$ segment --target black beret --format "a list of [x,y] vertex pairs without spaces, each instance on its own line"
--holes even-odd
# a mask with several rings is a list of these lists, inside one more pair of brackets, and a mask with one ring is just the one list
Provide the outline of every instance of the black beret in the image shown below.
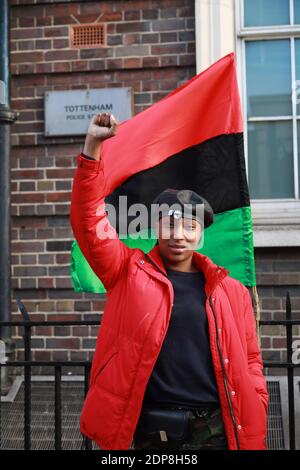
[[[166,204],[169,206],[178,205],[184,209],[184,216],[186,216],[197,219],[196,214],[197,216],[196,208],[199,204],[204,206],[204,227],[207,228],[213,223],[214,219],[214,214],[213,210],[211,206],[206,199],[201,196],[195,192],[191,190],[186,189],[180,190],[168,188],[163,191],[154,199],[153,204],[161,205]],[[163,211],[158,214],[160,219],[164,213]],[[169,211],[167,215],[172,215]],[[176,213],[178,211],[172,211]],[[186,204],[188,206],[183,206]]]

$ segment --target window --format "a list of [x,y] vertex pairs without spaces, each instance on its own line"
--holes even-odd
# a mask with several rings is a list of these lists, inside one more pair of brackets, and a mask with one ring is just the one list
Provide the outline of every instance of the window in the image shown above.
[[300,205],[300,0],[239,0],[240,12],[238,22],[239,49],[242,60],[242,82],[244,90],[245,141],[249,187],[252,201],[274,203],[292,202]]
[[245,27],[252,26],[281,25],[290,23],[289,2],[284,0],[245,0],[244,7],[244,23]]

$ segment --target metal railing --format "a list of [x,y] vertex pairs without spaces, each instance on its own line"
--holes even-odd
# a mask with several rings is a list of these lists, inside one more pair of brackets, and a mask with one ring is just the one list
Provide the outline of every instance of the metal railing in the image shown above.
[[292,319],[292,312],[290,296],[289,292],[286,293],[286,318],[283,320],[262,320],[259,322],[260,326],[265,325],[283,325],[286,329],[286,344],[287,360],[278,362],[273,361],[271,362],[264,361],[264,368],[282,368],[287,369],[288,406],[289,438],[289,450],[296,450],[296,438],[295,415],[294,377],[294,370],[300,367],[300,363],[293,361],[293,355],[294,351],[293,344],[293,326],[300,325],[300,320]]
[[[54,450],[62,450],[62,397],[61,393],[62,377],[62,367],[66,366],[79,367],[84,368],[84,394],[86,395],[89,385],[91,361],[76,361],[72,360],[64,361],[42,361],[32,360],[31,341],[33,327],[46,326],[99,326],[99,321],[94,320],[64,321],[31,321],[25,306],[19,299],[16,300],[24,321],[0,322],[0,327],[5,326],[24,327],[24,360],[18,360],[10,361],[0,364],[0,371],[2,367],[24,367],[24,450],[31,450],[31,389],[32,385],[31,372],[33,366],[49,367],[54,367]],[[300,320],[292,319],[291,303],[289,294],[287,291],[286,302],[286,316],[285,320],[260,320],[260,326],[267,325],[283,325],[286,329],[286,342],[287,360],[284,362],[264,362],[264,368],[287,368],[289,436],[289,446],[290,450],[296,449],[295,416],[294,375],[294,371],[300,364],[294,363],[292,359],[293,353],[293,326],[300,325]],[[81,449],[92,449],[92,443],[88,438],[83,438]],[[0,420],[1,418],[1,401],[0,403]],[[1,389],[1,373],[0,375],[0,391]]]

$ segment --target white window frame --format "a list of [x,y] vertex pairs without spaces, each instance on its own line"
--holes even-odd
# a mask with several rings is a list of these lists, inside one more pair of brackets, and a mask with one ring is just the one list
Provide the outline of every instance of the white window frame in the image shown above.
[[[274,121],[287,120],[292,121],[293,129],[294,169],[295,198],[277,199],[251,199],[254,226],[261,226],[261,235],[268,240],[273,239],[276,231],[276,227],[278,227],[278,232],[282,232],[285,238],[284,242],[285,246],[300,246],[300,200],[298,180],[298,152],[297,129],[296,100],[294,99],[292,104],[293,108],[293,115],[273,118],[271,117],[264,117],[249,119],[249,121]],[[244,12],[243,10],[244,0],[235,0],[236,38],[236,54],[239,84],[243,109],[244,121],[245,155],[247,174],[248,176],[248,144],[247,140],[248,136],[247,131],[248,124],[247,115],[247,96],[245,83],[246,75],[246,61],[245,46],[246,40],[279,39],[291,39],[291,59],[292,83],[295,83],[295,37],[300,38],[300,25],[296,25],[259,27],[243,27]],[[291,23],[294,23],[294,1],[290,0],[290,7]],[[263,242],[262,236],[257,236],[257,246],[266,246]],[[290,237],[286,235],[287,230],[295,232]],[[270,236],[265,237],[269,226],[270,230]],[[282,245],[280,238],[278,240],[278,246]],[[272,244],[276,243],[275,239]]]
[[[243,108],[244,121],[245,155],[247,175],[248,175],[247,142],[247,112],[245,112],[246,98],[246,90],[244,86],[245,68],[245,55],[242,48],[246,38],[253,38],[262,39],[267,38],[296,37],[300,36],[300,26],[275,26],[259,28],[243,28],[243,0],[195,0],[196,61],[197,73],[202,72],[214,62],[229,53],[235,51],[236,57],[239,89]],[[271,247],[300,246],[300,200],[290,199],[269,199],[265,200],[251,200],[254,243],[254,247]],[[293,136],[298,136],[294,130]]]

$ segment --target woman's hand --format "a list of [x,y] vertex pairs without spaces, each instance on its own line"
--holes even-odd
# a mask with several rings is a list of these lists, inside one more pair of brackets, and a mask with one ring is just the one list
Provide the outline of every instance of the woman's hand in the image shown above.
[[101,158],[100,152],[101,148],[101,143],[105,140],[116,135],[118,126],[118,122],[116,118],[111,114],[107,113],[101,113],[94,116],[91,121],[87,133],[83,153],[97,160]]

